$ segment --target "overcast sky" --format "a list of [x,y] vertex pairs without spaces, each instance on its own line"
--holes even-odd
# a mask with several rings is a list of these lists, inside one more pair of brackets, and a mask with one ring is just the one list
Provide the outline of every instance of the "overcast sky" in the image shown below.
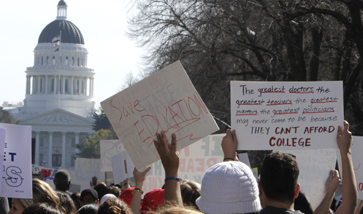
[[[129,10],[130,6],[125,0],[65,0],[68,6],[68,20],[72,22],[79,28],[83,35],[85,41],[85,45],[88,50],[88,68],[94,69],[95,75],[94,101],[96,102],[96,107],[100,107],[100,102],[106,99],[119,91],[124,82],[126,76],[130,71],[137,75],[142,68],[141,59],[142,54],[144,53],[142,49],[137,47],[135,42],[126,36],[127,24],[127,18],[131,16]],[[0,88],[0,107],[5,101],[16,102],[25,100],[26,75],[25,72],[27,67],[33,66],[34,58],[33,52],[37,44],[38,39],[41,32],[48,24],[56,19],[58,0],[12,0],[10,1],[2,1],[0,9],[0,27],[1,31],[0,42],[0,65],[1,69]]]

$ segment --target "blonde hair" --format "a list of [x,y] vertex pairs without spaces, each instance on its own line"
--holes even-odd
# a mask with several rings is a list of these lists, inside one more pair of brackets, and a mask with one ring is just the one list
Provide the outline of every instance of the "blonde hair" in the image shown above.
[[201,214],[203,213],[199,211],[195,209],[196,208],[192,206],[188,206],[180,207],[174,204],[168,204],[160,206],[159,206],[157,210],[153,213],[156,214]]
[[37,204],[44,203],[56,209],[57,209],[60,202],[59,198],[55,191],[51,188],[49,184],[43,181],[36,178],[33,178],[32,182],[33,184],[33,200],[34,204]]

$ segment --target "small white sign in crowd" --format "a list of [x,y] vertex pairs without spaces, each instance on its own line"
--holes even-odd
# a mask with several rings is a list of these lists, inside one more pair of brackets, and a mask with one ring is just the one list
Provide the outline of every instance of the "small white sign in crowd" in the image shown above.
[[[147,78],[100,103],[120,140],[103,140],[100,144],[101,159],[87,159],[77,158],[74,171],[68,170],[73,178],[83,189],[87,187],[87,182],[95,175],[101,182],[104,178],[104,172],[113,171],[115,184],[133,176],[133,168],[142,169],[151,164],[151,169],[144,183],[143,191],[147,192],[157,188],[161,188],[164,182],[164,171],[153,142],[156,138],[156,134],[164,130],[169,138],[172,133],[176,133],[180,155],[180,177],[200,183],[205,172],[209,167],[224,160],[220,144],[224,135],[209,135],[218,130],[218,126],[188,77],[180,62],[178,61],[151,75]],[[337,126],[343,126],[343,94],[342,82],[257,82],[231,81],[231,125],[236,131],[239,142],[238,150],[283,150],[296,156],[300,169],[299,183],[303,192],[310,198],[314,209],[321,200],[324,193],[324,185],[330,170],[335,168],[337,146],[336,142]],[[31,172],[42,170],[31,164],[31,127],[14,125],[0,124],[0,154],[4,154],[4,158],[0,158],[3,169],[0,173],[2,180],[0,187],[0,196],[20,198],[32,198]],[[363,150],[363,138],[355,137],[352,151],[357,183],[359,198],[363,200],[363,161],[359,152]],[[249,165],[248,155],[243,155],[244,162]]]

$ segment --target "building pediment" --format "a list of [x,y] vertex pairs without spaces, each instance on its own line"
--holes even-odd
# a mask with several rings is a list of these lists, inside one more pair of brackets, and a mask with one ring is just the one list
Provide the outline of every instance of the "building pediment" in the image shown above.
[[60,109],[56,109],[51,111],[34,115],[21,121],[20,124],[37,125],[35,124],[44,125],[48,124],[51,125],[90,125],[94,124],[92,119],[85,118],[67,111]]

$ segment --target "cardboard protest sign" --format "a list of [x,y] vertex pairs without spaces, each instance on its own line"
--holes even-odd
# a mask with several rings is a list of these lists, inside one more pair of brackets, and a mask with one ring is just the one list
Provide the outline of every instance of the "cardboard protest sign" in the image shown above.
[[119,153],[111,158],[112,165],[113,171],[112,169],[114,182],[116,184],[119,184],[127,178],[126,174],[124,161],[122,155],[124,153]]
[[335,149],[321,149],[317,150],[287,150],[283,151],[283,152],[295,155],[298,163],[300,172],[299,175],[298,182],[301,188],[301,192],[308,196],[311,205],[314,211],[315,210],[324,197],[325,191],[325,183],[329,175],[330,170],[334,170],[336,162],[336,156]]
[[178,61],[151,75],[145,79],[135,84],[102,102],[101,105],[119,138],[137,168],[140,169],[158,160],[159,156],[153,143],[157,133],[164,131],[170,140],[172,133],[175,133],[178,141],[178,150],[218,130],[216,123],[187,75],[180,62]]
[[124,151],[125,151],[123,144],[118,140],[101,140],[100,143],[100,156],[102,164],[101,171],[104,172],[108,171],[112,171],[112,165],[111,158],[116,155]]
[[[195,143],[188,146],[179,151],[180,157],[179,177],[183,179],[187,179],[201,184],[204,175],[208,168],[215,164],[223,161],[223,152],[221,148],[221,142],[225,134],[219,134],[217,135],[210,135],[200,140]],[[157,188],[161,188],[164,183],[165,175],[164,169],[160,160],[151,165],[151,169],[146,178],[142,189],[146,193]]]
[[239,150],[277,150],[337,148],[336,143],[337,125],[343,126],[343,89],[341,81],[329,82],[255,82],[231,81],[231,122],[232,128],[236,130],[237,137],[240,143],[238,147]]
[[3,169],[2,184],[0,196],[2,197],[19,198],[32,198],[32,187],[31,154],[31,126],[25,126],[6,124],[0,124],[0,128],[5,130],[5,146],[3,154],[4,154],[3,163]]

